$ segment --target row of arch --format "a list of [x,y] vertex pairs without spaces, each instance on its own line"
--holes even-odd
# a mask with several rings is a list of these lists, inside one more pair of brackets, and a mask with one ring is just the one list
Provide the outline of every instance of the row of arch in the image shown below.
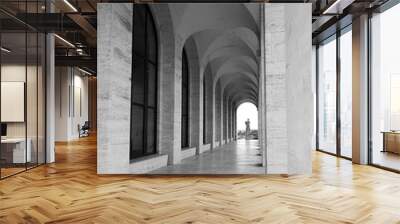
[[[157,38],[158,60],[158,92],[158,125],[155,144],[169,156],[169,164],[178,162],[181,158],[175,151],[179,142],[181,147],[197,147],[197,153],[201,153],[203,147],[207,145],[211,148],[234,139],[236,131],[236,109],[242,102],[249,102],[258,105],[260,45],[260,11],[259,4],[183,4],[151,4],[146,6],[152,17]],[[187,109],[190,116],[185,124],[185,108],[181,105],[185,100],[185,93],[189,95]],[[184,87],[184,73],[182,69],[186,69],[189,75],[188,86]],[[183,131],[177,133],[170,130],[183,130],[187,124],[187,137]],[[178,137],[181,141],[167,141],[167,139],[177,139]]]

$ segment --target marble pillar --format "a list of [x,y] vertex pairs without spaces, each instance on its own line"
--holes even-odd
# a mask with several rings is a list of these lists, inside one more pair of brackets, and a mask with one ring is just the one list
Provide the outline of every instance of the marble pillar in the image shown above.
[[201,149],[200,148],[202,142],[203,136],[203,104],[202,106],[203,98],[203,92],[202,87],[203,82],[200,76],[200,70],[198,54],[195,43],[193,39],[189,39],[185,45],[185,49],[188,57],[189,65],[189,79],[190,85],[189,89],[190,93],[190,100],[189,107],[190,105],[189,117],[190,121],[189,125],[190,143],[190,147],[196,147],[196,154],[200,154]]
[[352,75],[353,73],[352,82],[352,155],[352,162],[359,164],[368,164],[368,37],[368,15],[363,15],[353,19],[352,32]]
[[265,71],[262,82],[265,78],[265,96],[261,104],[266,103],[266,120],[266,132],[265,141],[267,173],[292,174],[304,174],[311,173],[311,154],[313,130],[314,129],[313,120],[314,113],[313,108],[312,76],[311,67],[311,4],[273,4],[268,3],[264,4],[265,43],[264,57]]
[[54,34],[46,34],[46,62],[47,60],[46,67],[46,159],[45,163],[51,163],[55,162],[55,131],[56,133],[55,124],[55,107],[56,109],[55,102],[55,43]]
[[217,93],[218,95],[218,99],[219,99],[217,104],[218,108],[218,114],[217,116],[218,120],[216,121],[219,127],[218,128],[218,138],[219,146],[223,145],[224,135],[223,136],[224,126],[223,114],[224,112],[224,95],[221,89],[219,83],[218,85],[218,89]]
[[312,170],[312,157],[311,153],[314,146],[313,141],[314,127],[314,112],[313,108],[314,102],[314,96],[311,65],[312,45],[312,31],[311,24],[312,16],[311,3],[305,4],[287,4],[285,10],[285,19],[286,41],[287,60],[286,70],[287,74],[286,78],[287,96],[288,147],[288,174],[311,174]]
[[98,82],[98,94],[97,98],[98,106],[98,140],[97,144],[98,150],[98,165],[97,170],[99,174],[125,173],[129,173],[129,168],[130,158],[129,154],[130,138],[130,114],[131,106],[132,42],[132,4],[106,4],[98,4],[98,74],[97,78]]

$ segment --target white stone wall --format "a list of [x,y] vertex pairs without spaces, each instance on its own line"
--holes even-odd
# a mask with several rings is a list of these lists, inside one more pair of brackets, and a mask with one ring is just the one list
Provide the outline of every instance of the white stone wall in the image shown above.
[[267,4],[265,6],[264,20],[265,26],[264,36],[265,50],[263,57],[265,69],[262,75],[261,83],[265,85],[265,94],[261,100],[261,105],[265,103],[266,119],[262,118],[262,127],[266,127],[266,134],[262,133],[263,137],[263,146],[266,152],[267,173],[300,174],[311,173],[311,156],[313,125],[313,100],[311,68],[311,4]]
[[115,174],[130,173],[130,158],[129,154],[130,134],[131,83],[132,43],[132,4],[98,4],[98,69],[98,74],[97,78],[98,82],[98,121],[97,144],[98,152],[97,157],[98,161],[97,172],[100,174]]
[[[76,68],[72,67],[56,67],[55,70],[55,111],[55,141],[69,141],[79,138],[78,125],[83,125],[85,121],[88,121],[88,77]],[[78,89],[80,92],[80,98],[77,97],[79,96]]]
[[311,15],[311,4],[294,5],[288,4],[285,9],[285,16],[286,20],[285,29],[287,32],[286,38],[287,64],[287,75],[286,79],[287,87],[287,105],[288,139],[288,174],[311,174],[312,170],[311,149],[313,148],[314,118],[313,102],[314,96],[312,85],[312,75],[311,62],[312,46]]
[[188,39],[183,47],[185,48],[189,63],[189,75],[190,73],[189,82],[189,96],[190,94],[189,103],[190,110],[189,113],[189,132],[190,140],[189,138],[190,147],[194,147],[196,154],[200,154],[201,150],[200,147],[203,141],[203,100],[203,82],[201,78],[200,71],[199,58],[197,49],[195,41],[192,39]]

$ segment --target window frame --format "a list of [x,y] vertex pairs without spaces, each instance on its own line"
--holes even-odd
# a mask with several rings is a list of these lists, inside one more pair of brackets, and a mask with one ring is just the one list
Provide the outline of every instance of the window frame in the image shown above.
[[398,5],[400,3],[396,0],[388,0],[388,1],[376,8],[368,12],[367,31],[367,44],[368,48],[367,59],[367,67],[368,65],[367,71],[368,83],[367,90],[368,94],[367,98],[368,106],[367,115],[368,119],[367,124],[367,137],[368,144],[367,161],[368,165],[375,167],[392,172],[396,173],[400,173],[400,170],[379,164],[374,162],[374,152],[373,129],[373,96],[374,90],[372,82],[374,74],[373,73],[373,53],[374,55],[373,46],[373,31],[374,29],[372,23],[373,18],[376,14],[380,14]]
[[[146,4],[133,4],[133,25],[135,18],[135,10],[140,10],[136,7],[145,7],[144,11],[144,26],[145,30],[144,33],[145,44],[144,48],[145,56],[141,55],[136,52],[134,47],[136,38],[135,37],[135,28],[132,29],[132,52],[131,97],[130,142],[130,160],[131,160],[150,155],[157,154],[158,150],[157,143],[158,110],[158,69],[159,71],[158,62],[158,43],[157,30],[155,24],[154,18],[148,5]],[[133,125],[136,121],[133,117],[133,110],[134,106],[140,107],[143,111],[142,128],[142,151],[134,151],[132,147],[133,145]],[[142,60],[144,65],[143,74],[143,96],[143,103],[135,102],[134,99],[134,84],[133,86],[134,78],[135,64],[137,60]],[[154,66],[155,77],[154,82],[154,92],[155,102],[153,106],[149,106],[149,73],[150,75],[149,65]],[[148,120],[150,110],[152,110],[154,114],[153,121],[154,128],[153,137],[153,142],[154,146],[151,152],[149,152],[148,136],[148,126],[150,122]],[[150,57],[148,44],[155,44],[155,52],[156,54],[154,60]],[[153,29],[154,38],[154,43],[150,43],[149,29]]]
[[[340,109],[341,101],[341,69],[340,62],[341,58],[340,47],[341,36],[348,32],[352,32],[352,22],[342,28],[336,31],[335,33],[320,41],[316,45],[316,59],[315,57],[316,63],[316,150],[318,151],[349,160],[353,159],[342,155],[341,150],[341,116],[340,118],[341,112],[341,107]],[[320,120],[319,113],[320,107],[319,102],[320,92],[319,79],[320,75],[319,54],[319,48],[322,43],[326,44],[331,41],[336,41],[336,87],[336,133],[336,149],[335,153],[329,152],[325,150],[320,148],[319,140],[320,130],[319,126]]]

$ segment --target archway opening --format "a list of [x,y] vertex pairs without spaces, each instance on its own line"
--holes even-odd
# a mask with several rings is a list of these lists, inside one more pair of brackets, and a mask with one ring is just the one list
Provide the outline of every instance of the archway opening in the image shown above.
[[237,107],[236,116],[236,124],[237,126],[236,131],[237,139],[240,140],[258,140],[258,110],[256,106],[252,103],[248,102],[244,102]]

